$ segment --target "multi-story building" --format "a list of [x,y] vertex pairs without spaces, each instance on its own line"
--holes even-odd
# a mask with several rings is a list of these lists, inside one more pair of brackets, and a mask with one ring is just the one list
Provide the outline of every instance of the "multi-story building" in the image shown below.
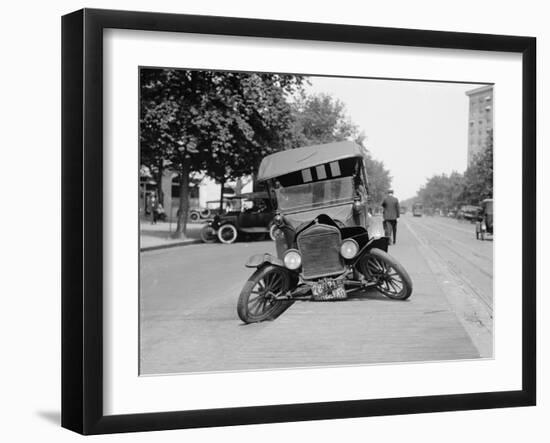
[[470,101],[469,106],[468,141],[468,166],[476,154],[480,152],[486,146],[488,134],[493,130],[493,85],[488,85],[465,92]]

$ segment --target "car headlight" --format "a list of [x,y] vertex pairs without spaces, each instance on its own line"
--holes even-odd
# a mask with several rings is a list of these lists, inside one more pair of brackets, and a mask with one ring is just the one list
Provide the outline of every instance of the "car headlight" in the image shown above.
[[284,256],[283,260],[285,267],[291,270],[295,270],[299,268],[301,265],[301,256],[299,252],[297,250],[293,249],[288,249],[290,250],[287,250]]
[[342,241],[342,243],[340,249],[340,254],[346,259],[351,259],[356,256],[359,250],[359,248],[358,244],[355,240],[349,239]]

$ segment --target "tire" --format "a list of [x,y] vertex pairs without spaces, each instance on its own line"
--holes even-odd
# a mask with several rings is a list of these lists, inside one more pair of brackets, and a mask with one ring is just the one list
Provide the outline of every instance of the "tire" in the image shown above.
[[211,215],[211,210],[208,208],[207,208],[200,211],[200,217],[204,219],[206,219],[210,217]]
[[201,240],[205,243],[215,243],[218,239],[216,230],[211,226],[210,225],[206,225],[201,229],[200,234]]
[[412,281],[406,270],[392,256],[377,248],[373,248],[360,260],[360,272],[371,281],[377,281],[376,288],[383,294],[389,298],[396,300],[405,300],[409,298],[412,293]]
[[217,234],[219,241],[225,244],[230,244],[235,242],[238,236],[238,232],[235,226],[231,224],[226,224],[221,226],[218,230]]
[[237,312],[240,319],[245,323],[252,323],[275,319],[290,306],[291,302],[272,300],[267,296],[273,294],[277,295],[289,289],[291,279],[288,271],[283,268],[271,265],[264,265],[256,270],[251,276],[245,284],[239,296],[237,307]]
[[190,221],[195,222],[199,220],[200,220],[200,214],[196,211],[192,211],[189,216]]

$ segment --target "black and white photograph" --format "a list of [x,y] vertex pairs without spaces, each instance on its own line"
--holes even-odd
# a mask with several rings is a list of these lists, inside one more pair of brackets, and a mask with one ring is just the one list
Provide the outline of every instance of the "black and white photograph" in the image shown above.
[[496,138],[493,124],[497,83],[333,76],[289,73],[210,70],[183,67],[139,66],[139,71],[139,200],[139,363],[140,376],[197,373],[272,370],[490,359],[494,358],[493,269],[494,232],[493,159]]
[[544,271],[550,267],[550,155],[544,155],[550,117],[550,89],[542,84],[550,75],[550,29],[543,2],[462,1],[453,5],[434,0],[366,2],[212,0],[193,2],[131,0],[6,2],[2,32],[3,135],[2,300],[2,441],[73,443],[87,437],[96,442],[292,443],[297,442],[547,443],[550,408],[549,358],[550,322],[544,321],[550,283]]

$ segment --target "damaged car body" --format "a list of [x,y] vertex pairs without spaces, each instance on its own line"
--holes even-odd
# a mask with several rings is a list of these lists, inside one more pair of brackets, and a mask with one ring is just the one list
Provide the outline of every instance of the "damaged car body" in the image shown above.
[[244,286],[239,297],[237,311],[240,319],[247,324],[276,318],[297,300],[323,301],[345,300],[350,293],[373,286],[390,299],[405,300],[412,294],[412,281],[403,267],[387,253],[389,243],[382,230],[369,229],[370,216],[367,209],[368,187],[363,148],[352,142],[346,141],[287,150],[264,157],[258,172],[258,180],[264,183],[267,191],[276,203],[275,232],[276,255],[265,253],[251,256],[245,266],[256,269]]

